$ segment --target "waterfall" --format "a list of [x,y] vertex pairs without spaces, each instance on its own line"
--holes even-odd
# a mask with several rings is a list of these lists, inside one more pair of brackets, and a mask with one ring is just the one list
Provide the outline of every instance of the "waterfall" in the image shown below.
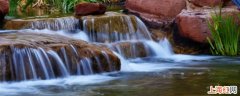
[[[15,81],[36,80],[42,80],[51,79],[59,77],[67,77],[71,75],[84,75],[95,74],[97,71],[102,72],[106,72],[106,69],[104,69],[102,64],[103,64],[100,60],[96,54],[96,56],[92,58],[88,58],[86,57],[82,58],[76,50],[75,46],[69,44],[68,48],[72,50],[67,52],[65,48],[61,48],[61,51],[48,50],[48,51],[42,48],[21,48],[11,47],[11,51],[12,55],[8,53],[4,52],[0,53],[0,70],[1,72],[0,77],[0,81],[6,81],[11,80]],[[111,66],[109,70],[114,71],[116,70],[112,67],[110,63],[111,63],[109,56],[103,51],[102,50],[102,55],[107,62],[105,63]],[[98,70],[94,69],[97,65]],[[97,64],[94,63],[97,62]],[[11,71],[6,71],[9,70]]]
[[[54,22],[44,21],[39,21],[33,22],[32,27],[34,30],[30,29],[26,30],[22,30],[22,31],[43,33],[52,34],[57,34],[71,38],[78,39],[90,42],[105,44],[107,46],[112,50],[118,53],[124,57],[125,58],[134,58],[151,56],[166,57],[173,55],[173,50],[172,52],[171,46],[168,40],[165,38],[157,42],[152,40],[151,34],[148,29],[147,27],[138,17],[129,15],[116,15],[110,14],[110,16],[97,17],[93,17],[89,16],[81,18],[83,24],[79,24],[79,20],[73,17],[68,17],[56,19],[54,19]],[[82,25],[82,31],[75,26],[79,26]],[[53,28],[49,27],[50,26],[54,28],[59,30],[49,30]],[[41,27],[46,28],[42,30],[37,29]]]
[[149,31],[147,27],[138,17],[130,15],[121,15],[117,14],[115,15],[107,13],[105,14],[108,16],[92,17],[90,16],[82,17],[83,27],[82,25],[84,32],[88,35],[90,42],[104,43],[107,46],[112,50],[116,52],[125,58],[134,58],[152,56],[156,56],[161,57],[168,56],[166,57],[173,55],[173,50],[172,52],[171,46],[168,40],[165,38],[158,42],[154,41],[153,40]]
[[42,19],[38,20],[31,21],[30,25],[25,28],[29,29],[27,28],[34,29],[42,29],[57,30],[74,30],[79,28],[79,20],[74,17],[64,17],[60,18],[51,18],[44,20],[46,19],[40,20]]
[[[83,29],[86,34],[88,34],[90,42],[100,43],[105,45],[113,51],[116,56],[121,59],[121,71],[129,71],[136,70],[136,68],[131,68],[134,66],[139,68],[143,68],[141,66],[133,63],[128,59],[132,59],[144,57],[156,57],[165,58],[172,57],[174,54],[172,47],[170,43],[167,38],[162,38],[162,40],[158,41],[154,41],[151,36],[150,32],[146,26],[138,17],[134,16],[122,15],[124,16],[118,16],[118,14],[115,18],[112,14],[111,16],[106,18],[104,17],[95,17],[97,18],[92,17],[82,18],[83,20]],[[123,28],[120,30],[117,28],[119,27]],[[98,20],[103,20],[103,22],[102,22]],[[150,69],[152,68],[147,68]]]
[[[107,16],[99,17],[90,16],[82,17],[81,20],[82,24],[79,24],[79,20],[73,17],[69,17],[53,19],[53,22],[49,22],[52,20],[45,20],[32,22],[31,27],[33,29],[23,30],[21,31],[24,32],[34,32],[52,34],[57,34],[71,38],[83,40],[85,41],[104,44],[114,51],[118,53],[124,57],[125,58],[134,58],[152,56],[164,57],[168,57],[172,55],[173,53],[171,46],[169,42],[166,38],[164,38],[158,42],[154,41],[153,40],[149,31],[147,27],[138,17],[130,15],[126,15],[112,14],[107,13],[106,12]],[[81,27],[80,25],[82,25],[82,32],[80,29],[77,29]],[[52,29],[58,29],[56,30],[50,30]],[[44,30],[40,30],[38,29],[43,29]]]
[[83,18],[83,31],[87,33],[89,37],[91,42],[113,42],[129,40],[152,40],[151,35],[144,23],[138,18],[134,16],[131,16],[126,15],[122,16],[119,16],[103,18],[103,21],[100,20],[102,19],[90,18]]
[[158,42],[152,41],[143,41],[143,42],[145,45],[146,46],[151,50],[147,52],[150,52],[152,53],[152,55],[160,57],[168,57],[173,55],[174,54],[170,43],[169,42],[165,37],[164,39]]
[[[113,53],[120,58],[122,63],[121,70],[132,70],[127,64],[132,63],[127,59],[132,59],[144,57],[149,57],[153,56],[160,57],[170,57],[174,54],[171,48],[169,41],[165,38],[157,42],[152,39],[151,34],[144,23],[140,19],[135,16],[130,16],[126,15],[118,16],[111,15],[110,17],[107,17],[102,21],[97,18],[91,17],[86,18],[82,17],[82,26],[83,30],[79,29],[81,24],[79,24],[79,20],[73,17],[69,18],[62,18],[50,20],[40,20],[31,23],[30,29],[19,30],[22,32],[34,32],[48,34],[57,34],[71,38],[84,40],[88,42],[107,47],[112,50]],[[87,75],[104,72],[111,72],[117,70],[114,65],[109,55],[104,51],[100,51],[100,56],[98,52],[97,55],[92,51],[89,52],[94,57],[82,57],[78,51],[75,46],[70,44],[66,47],[62,47],[57,51],[50,48],[45,49],[43,48],[18,48],[12,47],[10,52],[0,52],[0,70],[1,72],[0,77],[0,81],[4,81],[13,80],[17,81],[32,80],[41,80],[64,77],[68,77],[72,75]],[[10,72],[5,70],[9,70],[10,68]]]

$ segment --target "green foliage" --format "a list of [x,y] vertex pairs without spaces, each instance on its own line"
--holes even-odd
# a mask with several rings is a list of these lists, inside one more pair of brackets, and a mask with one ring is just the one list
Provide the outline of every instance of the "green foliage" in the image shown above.
[[66,13],[72,10],[73,10],[74,6],[78,3],[84,1],[82,0],[52,0],[47,3],[51,5],[56,9],[60,10],[65,13]]
[[10,10],[9,15],[11,16],[15,14],[16,12],[16,11],[18,4],[19,0],[10,0]]
[[210,20],[208,25],[212,35],[212,40],[209,38],[207,38],[209,43],[210,43],[211,48],[211,52],[215,55],[233,56],[234,56],[238,55],[238,51],[239,45],[238,46],[239,38],[239,31],[240,31],[238,26],[234,20],[234,17],[229,15],[227,16],[222,16],[221,12],[218,14],[212,15],[212,20],[211,22]]
[[[46,6],[50,9],[48,10],[55,9],[61,12],[66,13],[71,12],[74,8],[75,5],[81,2],[106,2],[110,0],[25,0],[27,1],[23,3],[25,4],[21,4],[20,0],[10,0],[10,7],[11,12],[13,12],[17,10],[18,6],[20,7],[22,11],[27,11],[25,10],[29,7],[38,7]],[[45,8],[47,7],[43,7]]]
[[80,2],[104,2],[107,0],[48,0],[48,4],[53,5],[54,8],[55,6],[55,8],[60,10],[65,13],[67,13],[73,10],[75,5],[79,3]]

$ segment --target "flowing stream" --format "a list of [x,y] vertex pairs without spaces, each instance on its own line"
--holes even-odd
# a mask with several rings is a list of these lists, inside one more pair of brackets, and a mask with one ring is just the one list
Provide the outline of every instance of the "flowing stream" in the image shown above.
[[[139,18],[135,17],[137,23],[135,29],[133,23],[131,22],[130,17],[126,16],[121,18],[121,19],[127,27],[123,27],[125,32],[111,31],[112,25],[102,25],[101,29],[97,30],[88,30],[87,26],[89,22],[83,20],[83,30],[80,30],[78,20],[72,17],[60,19],[56,19],[56,21],[46,22],[41,21],[33,22],[30,27],[17,31],[24,32],[32,32],[48,34],[56,34],[76,39],[82,40],[102,46],[106,46],[112,50],[116,56],[120,57],[121,63],[121,68],[120,72],[114,71],[114,68],[110,68],[113,72],[94,74],[91,67],[91,61],[87,58],[82,59],[79,64],[76,65],[74,71],[70,69],[72,65],[70,64],[76,61],[70,61],[70,59],[66,54],[66,49],[61,49],[61,55],[52,50],[46,51],[40,48],[36,49],[24,49],[12,48],[13,52],[13,69],[17,74],[14,82],[9,82],[4,80],[0,84],[0,95],[7,96],[30,96],[34,95],[41,96],[166,96],[187,95],[195,95],[199,94],[206,95],[209,86],[222,84],[227,85],[240,85],[240,64],[239,57],[200,56],[195,56],[179,54],[174,54],[172,47],[167,38],[164,38],[159,41],[153,41],[150,33],[144,23]],[[1,64],[6,64],[5,57],[4,55],[0,55],[0,60]],[[73,46],[69,46],[73,55],[77,58],[76,51]],[[108,55],[102,52],[107,61],[110,61]],[[23,57],[29,58],[26,63],[22,60]],[[102,69],[101,64],[97,64],[100,71]],[[94,19],[91,20],[92,27],[94,27]],[[55,74],[52,70],[58,70],[59,73]],[[100,61],[99,60],[96,56],[96,61]],[[107,64],[111,64],[111,62],[107,62]],[[53,69],[54,65],[57,69]],[[6,33],[7,31],[1,31]],[[183,89],[189,89],[187,91]]]

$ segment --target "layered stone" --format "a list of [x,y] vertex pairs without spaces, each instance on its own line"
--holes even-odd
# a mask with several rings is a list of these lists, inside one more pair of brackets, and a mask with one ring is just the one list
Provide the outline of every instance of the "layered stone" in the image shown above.
[[[89,66],[92,68],[93,74],[103,72],[120,71],[120,60],[111,50],[106,47],[88,43],[84,41],[76,40],[68,38],[62,36],[46,34],[35,33],[23,32],[18,32],[16,33],[0,34],[0,54],[1,58],[0,69],[0,80],[20,80],[11,68],[15,65],[12,64],[18,64],[17,62],[13,62],[19,59],[18,63],[19,62],[25,62],[26,75],[27,79],[33,79],[31,73],[27,66],[29,62],[30,64],[29,58],[32,58],[31,60],[32,65],[40,61],[35,61],[37,57],[33,55],[33,57],[29,55],[24,55],[25,53],[21,54],[18,52],[30,52],[27,54],[36,54],[31,52],[37,52],[40,50],[40,54],[42,52],[50,53],[48,52],[55,52],[59,57],[62,61],[54,61],[55,59],[50,56],[52,54],[47,54],[51,63],[56,77],[61,76],[61,71],[60,73],[55,64],[62,62],[66,65],[63,66],[68,66],[68,70],[70,75],[77,75],[78,64],[86,64],[81,60],[91,60],[91,65],[80,65],[83,66]],[[38,74],[39,78],[46,79],[41,72]],[[38,57],[45,60],[47,57]],[[14,56],[21,56],[17,58]],[[40,70],[36,67],[36,70]],[[41,65],[34,65],[39,66]],[[17,65],[20,66],[22,65]]]

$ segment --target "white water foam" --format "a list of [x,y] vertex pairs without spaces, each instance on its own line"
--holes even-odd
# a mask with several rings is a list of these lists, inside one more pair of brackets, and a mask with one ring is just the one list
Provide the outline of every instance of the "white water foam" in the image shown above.
[[[164,39],[158,42],[147,40],[143,41],[151,51],[153,51],[152,53],[156,54],[150,58],[160,59],[169,60],[170,60],[177,63],[178,62],[196,61],[208,60],[213,59],[218,57],[214,56],[198,56],[190,55],[178,54],[174,54],[172,47],[170,43],[167,38]],[[120,58],[121,62],[121,71],[124,72],[152,72],[157,70],[158,71],[165,70],[173,68],[179,68],[179,67],[167,64],[157,63],[159,64],[147,63],[135,63],[130,61],[119,54],[120,53],[114,52],[114,54]],[[136,59],[138,59],[137,57]]]
[[89,41],[89,39],[86,33],[80,30],[76,30],[73,32],[65,30],[61,30],[55,31],[47,29],[41,29],[43,30],[35,29],[25,29],[23,30],[19,30],[19,32],[31,32],[38,33],[49,34],[53,35],[56,34],[64,36],[71,38],[77,39],[80,40]]
[[200,56],[191,55],[179,54],[173,54],[173,55],[166,57],[160,57],[163,59],[169,59],[174,61],[177,62],[192,61],[199,61],[208,60],[220,57],[218,56],[206,56],[208,55]]
[[146,43],[144,44],[149,46],[148,47],[152,50],[155,55],[155,56],[160,57],[169,57],[173,55],[174,53],[172,49],[171,45],[168,40],[169,39],[165,38],[164,39],[158,42],[147,40],[142,42]]

